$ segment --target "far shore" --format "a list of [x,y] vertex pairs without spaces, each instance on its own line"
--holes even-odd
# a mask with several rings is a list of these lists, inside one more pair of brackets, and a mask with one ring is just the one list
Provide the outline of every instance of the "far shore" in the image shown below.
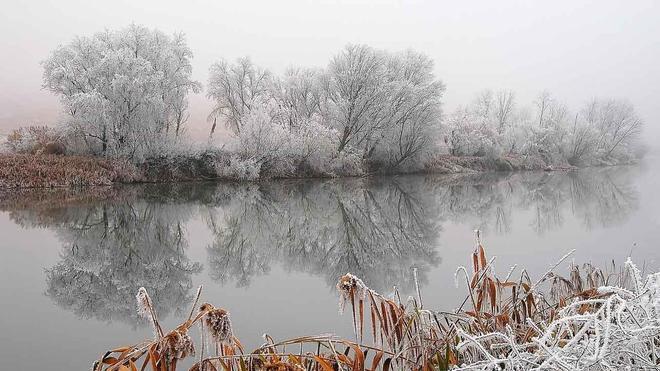
[[[105,186],[132,183],[164,183],[198,181],[245,181],[222,172],[222,154],[216,153],[197,157],[185,156],[151,159],[137,165],[125,160],[85,156],[13,154],[0,154],[0,189]],[[429,174],[451,174],[522,171],[571,171],[579,168],[568,164],[548,164],[539,157],[515,155],[507,155],[494,158],[473,156],[437,155],[427,161],[422,168],[407,172],[381,171],[351,174],[319,174],[308,172],[302,166],[287,176],[261,177],[255,181],[274,179],[299,179],[361,177],[384,175]]]

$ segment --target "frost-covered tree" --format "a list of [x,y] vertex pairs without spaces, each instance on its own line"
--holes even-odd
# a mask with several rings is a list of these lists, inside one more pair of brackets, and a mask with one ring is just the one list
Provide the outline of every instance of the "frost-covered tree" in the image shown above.
[[450,154],[457,156],[493,156],[499,154],[499,145],[497,133],[491,125],[484,121],[478,110],[475,110],[470,107],[460,107],[447,118],[445,125],[445,143],[447,146]]
[[513,93],[505,91],[499,91],[495,93],[491,90],[484,90],[477,95],[468,106],[460,106],[445,120],[444,133],[444,140],[450,154],[458,156],[497,156],[502,152],[505,140],[510,134],[513,124]]
[[567,129],[564,152],[569,163],[575,165],[580,165],[593,160],[596,154],[598,133],[597,132],[595,126],[587,122],[584,118],[585,116],[577,113],[574,118],[573,122]]
[[59,96],[68,114],[66,125],[69,133],[79,138],[86,145],[86,151],[96,154],[111,156],[117,155],[133,157],[147,156],[167,148],[167,144],[180,135],[187,118],[187,93],[200,90],[200,84],[192,80],[191,53],[182,34],[169,35],[134,24],[124,29],[100,32],[90,37],[82,36],[56,49],[43,63],[44,71],[43,75],[44,87]]
[[404,163],[408,169],[421,162],[420,156],[433,149],[438,138],[438,132],[441,115],[441,105],[440,99],[445,88],[443,84],[435,78],[433,71],[433,61],[426,55],[409,50],[404,52],[390,55],[387,64],[388,75],[385,88],[388,92],[385,111],[386,115],[386,123],[380,137],[371,140],[368,155],[371,161],[382,164],[389,168],[398,168]]
[[280,77],[252,64],[246,57],[233,64],[222,61],[211,67],[208,96],[217,103],[210,117],[214,120],[214,128],[218,118],[231,128],[235,136],[234,144],[242,160],[256,163],[261,175],[284,176],[296,170],[320,175],[359,174],[365,164],[383,168],[420,167],[420,158],[434,146],[440,119],[440,99],[445,86],[434,77],[432,60],[425,55],[412,51],[390,53],[365,46],[350,45],[334,57],[326,69],[290,68]]
[[240,58],[233,64],[223,60],[212,65],[206,95],[216,103],[210,117],[214,119],[220,117],[233,132],[240,133],[243,125],[243,120],[256,106],[266,103],[270,97],[271,74],[267,71],[254,65],[249,58]]
[[549,127],[560,127],[564,125],[568,112],[567,106],[556,99],[547,90],[540,93],[534,103],[536,110],[538,122],[538,126],[542,128]]
[[325,88],[328,93],[329,106],[328,115],[330,124],[338,130],[340,136],[337,151],[341,152],[348,146],[361,149],[369,139],[383,126],[387,116],[383,111],[387,97],[387,92],[385,88],[386,60],[384,53],[364,45],[350,45],[332,59],[328,68],[328,75]]
[[639,147],[638,141],[642,123],[631,104],[625,101],[600,99],[592,101],[574,115],[570,113],[568,107],[545,90],[538,96],[531,107],[517,106],[512,91],[500,91],[495,94],[489,89],[478,94],[471,104],[457,109],[445,119],[443,130],[445,143],[449,153],[458,156],[492,156],[500,154],[530,156],[538,158],[549,164],[562,164],[583,165],[603,162],[608,163],[626,161],[633,158]]
[[515,104],[515,94],[511,91],[507,91],[503,90],[498,92],[496,96],[495,107],[495,112],[494,112],[497,125],[497,132],[501,135],[509,128],[512,123],[513,118],[514,114]]
[[597,133],[596,142],[597,150],[600,157],[605,159],[613,157],[622,156],[628,157],[632,155],[633,146],[637,144],[642,127],[642,122],[636,113],[633,106],[629,102],[612,99],[598,99],[589,103],[585,109],[585,119],[588,124],[594,128]]
[[532,155],[539,156],[547,163],[565,162],[565,156],[563,152],[563,144],[566,139],[566,134],[568,111],[566,105],[557,100],[547,91],[543,91],[534,102],[536,123],[530,123],[525,126],[525,139],[520,152],[526,155]]
[[495,156],[505,152],[512,152],[518,143],[519,139],[519,121],[520,117],[515,110],[515,100],[513,91],[503,90],[495,92],[491,90],[485,90],[477,94],[476,98],[467,106],[457,108],[445,121],[444,134],[444,140],[450,153],[457,155]]
[[304,68],[288,68],[281,78],[273,78],[274,82],[272,88],[272,95],[279,109],[278,116],[278,120],[292,131],[300,130],[311,122],[319,122],[321,113],[321,106],[324,102],[325,98],[325,92],[322,88],[323,71],[318,69]]
[[340,136],[337,151],[342,152],[348,147],[363,153],[363,157],[395,168],[405,161],[414,157],[431,143],[430,139],[440,119],[440,99],[445,87],[433,74],[433,61],[425,55],[412,51],[395,54],[377,50],[363,45],[350,45],[332,59],[327,72],[326,88],[329,101],[327,115],[331,126],[338,130]]

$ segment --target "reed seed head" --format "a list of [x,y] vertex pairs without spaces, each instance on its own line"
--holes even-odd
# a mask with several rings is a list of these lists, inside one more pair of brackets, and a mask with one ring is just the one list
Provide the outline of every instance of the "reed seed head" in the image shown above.
[[195,354],[194,344],[186,329],[178,329],[171,332],[164,337],[162,339],[160,343],[161,353],[170,361],[177,359],[182,359]]
[[138,315],[150,321],[153,327],[154,334],[154,338],[157,339],[163,334],[157,319],[155,310],[151,299],[144,287],[140,287],[136,295],[137,307],[137,311]]
[[225,344],[230,344],[233,340],[233,332],[230,317],[230,313],[221,308],[214,308],[211,304],[205,303],[200,307],[200,311],[207,311],[207,313],[204,317],[204,322],[209,332],[209,333],[216,343]]
[[340,313],[343,313],[346,301],[358,299],[365,299],[368,290],[368,288],[361,279],[351,273],[347,273],[339,279],[336,287],[340,295],[339,307]]
[[145,288],[144,287],[140,287],[136,295],[137,307],[137,314],[146,319],[153,320],[152,315],[153,304]]

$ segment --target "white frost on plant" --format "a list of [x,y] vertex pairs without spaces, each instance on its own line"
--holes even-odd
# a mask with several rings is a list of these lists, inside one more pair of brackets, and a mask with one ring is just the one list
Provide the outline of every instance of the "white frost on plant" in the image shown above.
[[163,336],[162,331],[160,328],[153,305],[153,303],[145,288],[144,287],[140,287],[136,295],[137,307],[137,314],[145,319],[149,320],[153,327],[154,334],[154,338],[157,339]]
[[339,307],[339,313],[343,314],[346,302],[353,300],[365,300],[367,293],[370,289],[364,283],[361,279],[351,273],[347,273],[346,275],[342,276],[337,284],[337,289],[340,294]]
[[548,369],[569,370],[658,369],[660,353],[660,273],[651,274],[644,281],[638,268],[628,259],[626,269],[634,280],[631,291],[620,287],[603,286],[597,289],[598,296],[588,299],[576,299],[560,310],[556,319],[548,324],[528,323],[538,331],[528,344],[517,343],[512,331],[504,333],[493,333],[477,336],[458,331],[461,341],[457,348],[467,355],[466,363],[455,369],[465,370],[502,369],[507,370]]

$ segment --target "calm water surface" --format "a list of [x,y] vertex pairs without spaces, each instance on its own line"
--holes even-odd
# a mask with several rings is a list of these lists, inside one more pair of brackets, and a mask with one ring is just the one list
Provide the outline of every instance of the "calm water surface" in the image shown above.
[[331,332],[351,336],[351,318],[339,315],[334,284],[340,275],[352,271],[373,288],[388,293],[394,285],[407,296],[413,292],[412,269],[417,267],[426,307],[453,309],[462,298],[452,278],[457,265],[468,265],[476,228],[481,230],[489,255],[497,256],[496,270],[505,273],[514,264],[527,267],[532,274],[539,274],[565,253],[575,248],[574,261],[604,264],[614,258],[619,264],[630,254],[649,269],[657,269],[660,256],[657,240],[660,229],[660,173],[654,167],[642,166],[590,169],[567,173],[527,173],[462,176],[410,176],[320,181],[282,181],[248,185],[226,184],[189,184],[89,189],[85,191],[24,191],[0,196],[0,353],[3,369],[87,369],[102,350],[148,338],[152,331],[135,314],[134,295],[141,285],[149,290],[162,321],[170,327],[184,316],[197,285],[204,284],[203,299],[230,310],[236,334],[249,349],[260,344],[263,332],[280,339],[297,335]]

